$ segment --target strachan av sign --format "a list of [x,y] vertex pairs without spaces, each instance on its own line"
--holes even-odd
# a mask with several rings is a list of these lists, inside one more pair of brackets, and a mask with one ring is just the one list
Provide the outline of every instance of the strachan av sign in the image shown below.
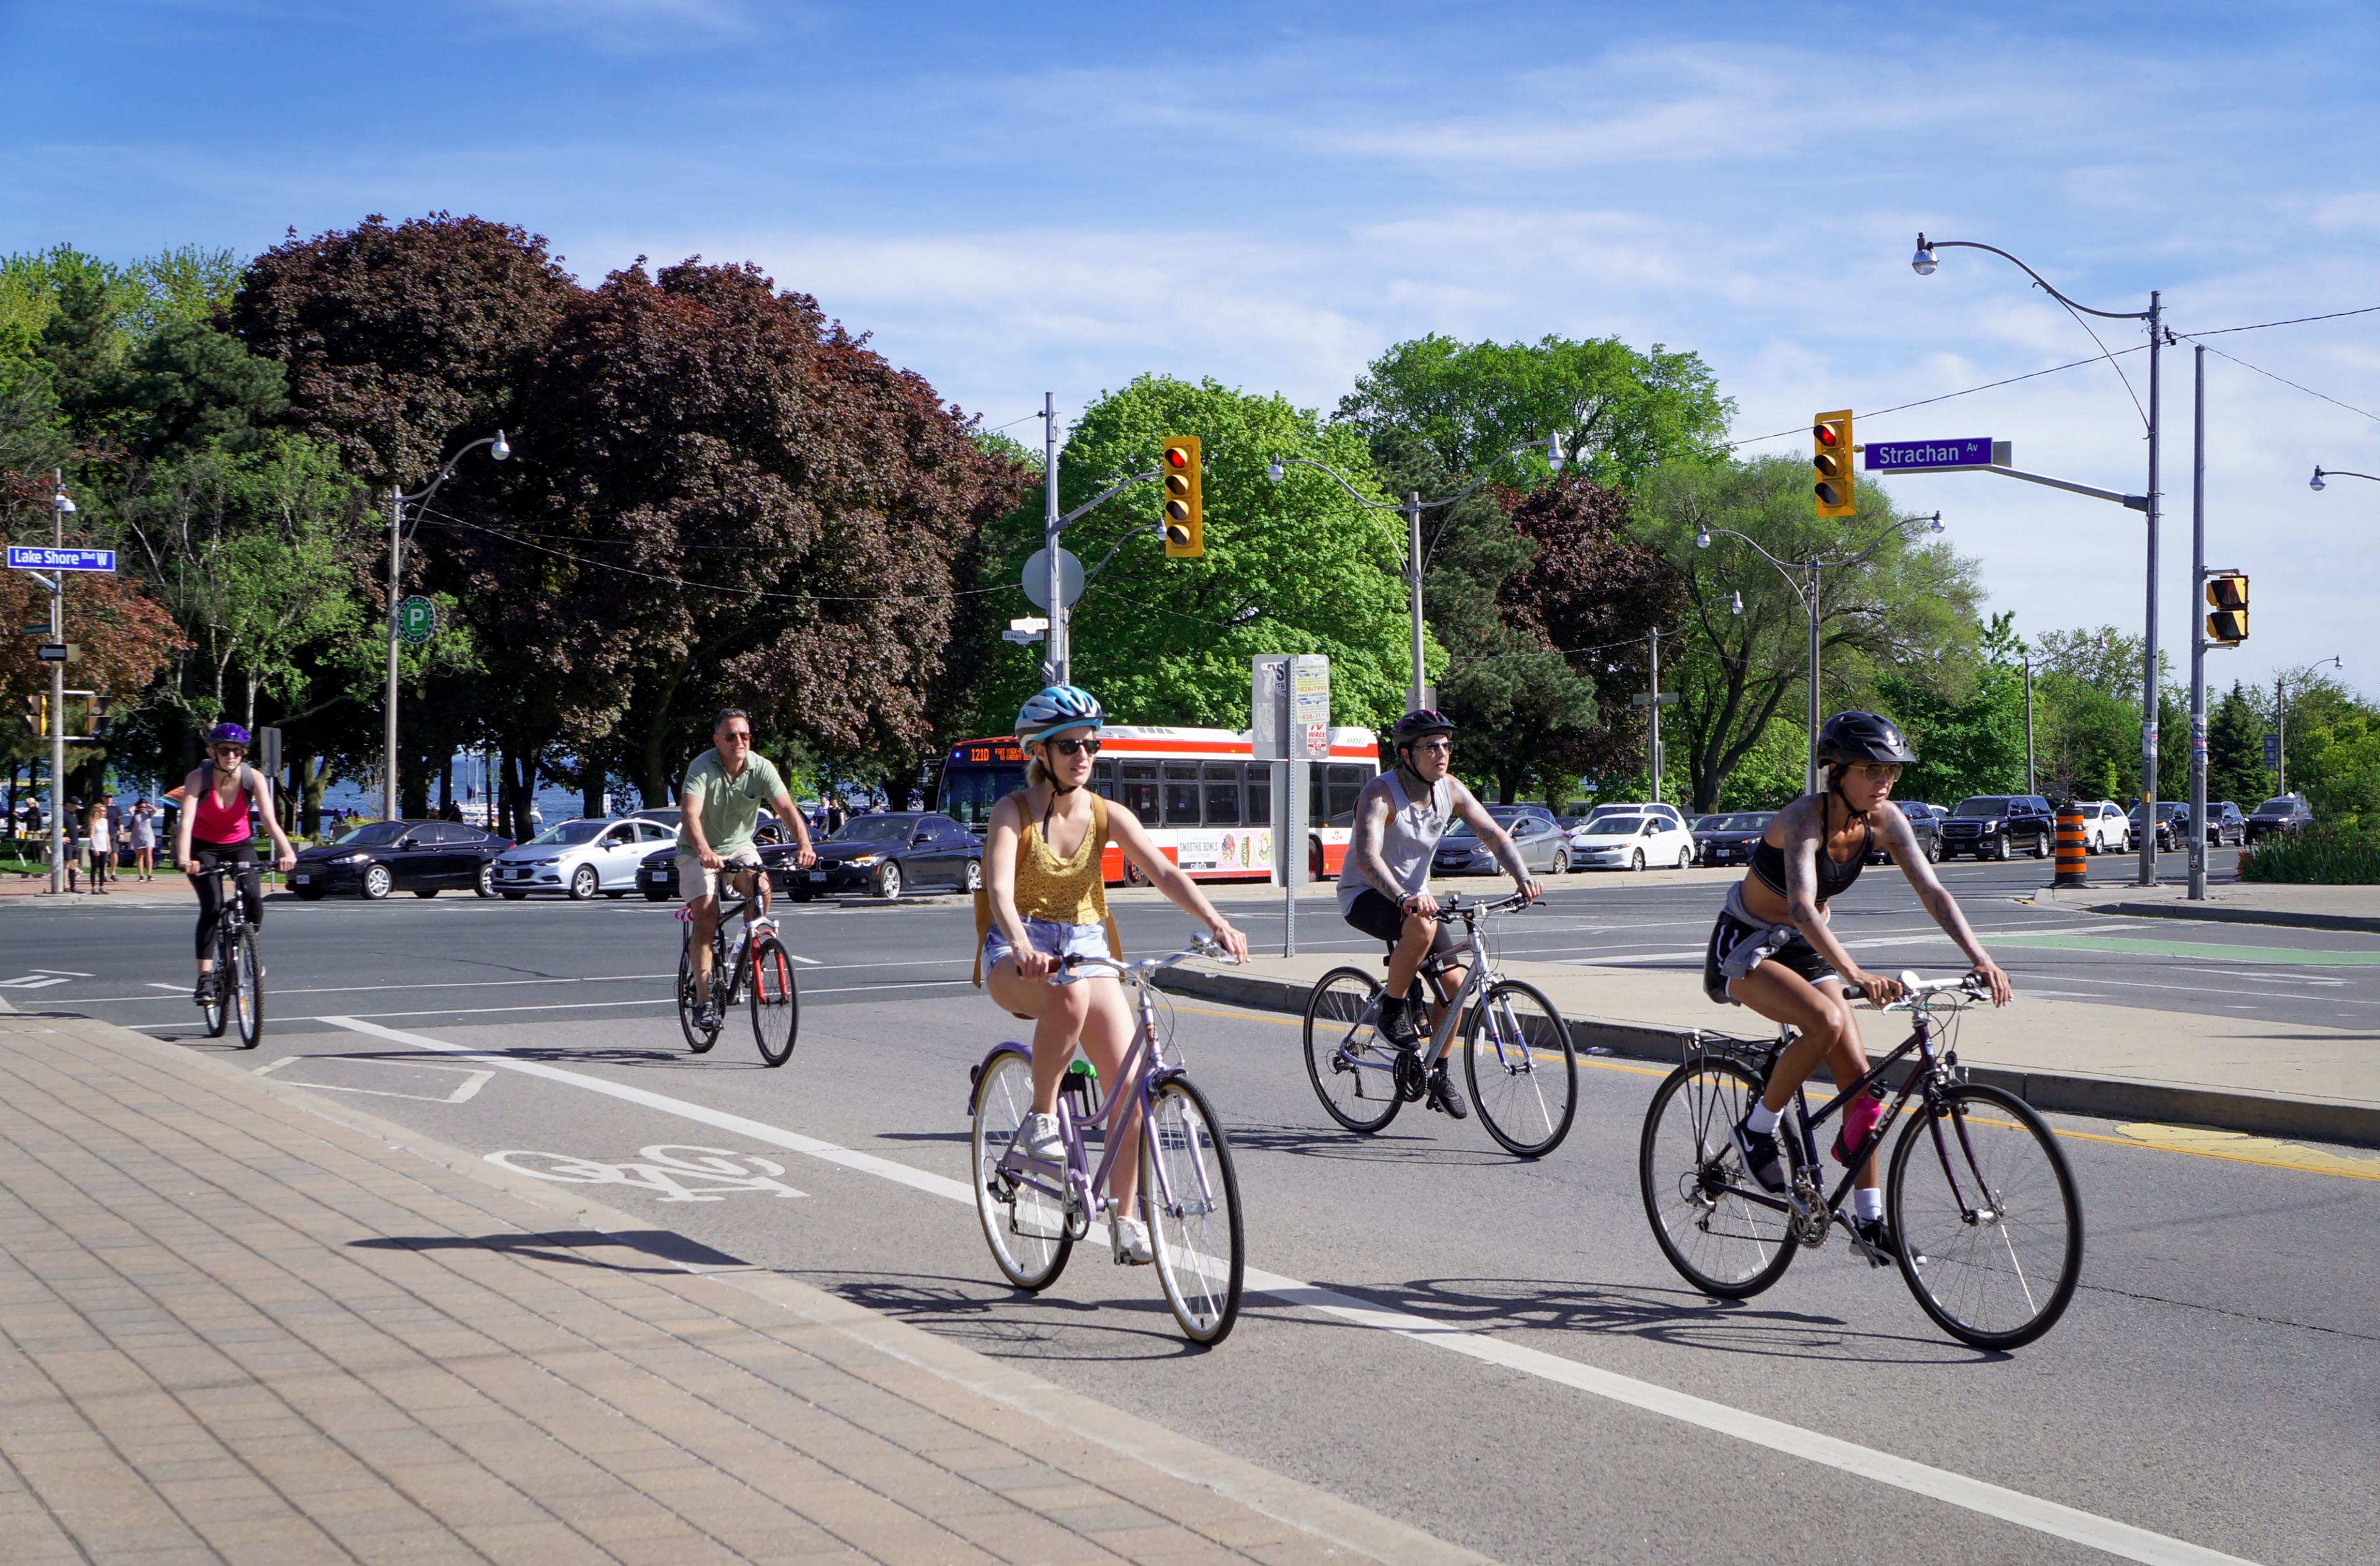
[[1993,459],[1993,441],[1987,437],[1909,442],[1865,443],[1864,466],[1869,471],[1912,471],[1953,467],[1990,466]]

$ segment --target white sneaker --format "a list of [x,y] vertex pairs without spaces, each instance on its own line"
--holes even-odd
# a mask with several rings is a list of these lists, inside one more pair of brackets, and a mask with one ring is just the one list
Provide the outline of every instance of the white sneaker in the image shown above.
[[1111,1214],[1111,1244],[1118,1264],[1149,1265],[1154,1259],[1153,1247],[1146,1224],[1138,1219]]
[[1064,1147],[1055,1114],[1028,1113],[1024,1119],[1012,1143],[1012,1150],[1032,1159],[1052,1164],[1064,1162]]

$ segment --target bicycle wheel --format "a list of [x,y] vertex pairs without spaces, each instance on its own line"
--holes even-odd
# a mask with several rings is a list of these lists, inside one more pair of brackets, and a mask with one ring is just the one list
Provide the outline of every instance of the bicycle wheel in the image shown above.
[[[689,947],[682,947],[676,987],[677,1016],[690,1052],[706,1053],[716,1042],[720,1030],[718,1026],[706,1030],[696,1026],[704,1000],[693,977]],[[714,974],[721,958],[714,950]]]
[[210,972],[212,983],[208,992],[209,998],[202,1007],[202,1015],[209,1038],[220,1038],[225,1034],[231,1019],[229,986],[225,978],[237,950],[232,941],[218,940],[214,967]]
[[1344,967],[1329,971],[1312,990],[1305,1014],[1303,1033],[1305,1066],[1320,1104],[1337,1123],[1351,1131],[1371,1135],[1390,1123],[1402,1106],[1392,1070],[1397,1050],[1379,1037],[1369,1015],[1382,986],[1361,969]]
[[1657,1242],[1670,1263],[1694,1287],[1718,1298],[1747,1298],[1775,1284],[1796,1254],[1784,1210],[1766,1204],[1732,1145],[1732,1127],[1757,1098],[1763,1084],[1750,1069],[1733,1061],[1706,1057],[1682,1066],[1661,1083],[1648,1109],[1640,1144],[1639,1170],[1643,1201]]
[[232,949],[231,1008],[236,1017],[240,1046],[244,1049],[255,1049],[261,1041],[263,1024],[262,968],[256,933],[251,929],[242,929]]
[[1506,980],[1490,987],[1466,1021],[1463,1043],[1464,1076],[1484,1126],[1500,1146],[1516,1156],[1534,1159],[1550,1152],[1563,1141],[1575,1115],[1577,1085],[1575,1052],[1568,1026],[1543,993],[1524,983]]
[[785,949],[774,936],[763,936],[755,943],[748,1004],[759,1056],[770,1068],[783,1065],[794,1050],[798,1025],[798,1000],[792,962]]
[[1949,1335],[1978,1348],[2004,1350],[2032,1342],[2053,1326],[2068,1305],[2078,1280],[2082,1249],[2082,1216],[2070,1171],[2053,1135],[2032,1110],[2012,1095],[1982,1085],[1963,1084],[1941,1091],[1934,1107],[1915,1112],[1895,1145],[1888,1178],[1887,1208],[1902,1253],[1900,1270],[1923,1310]]
[[1030,1059],[1009,1050],[995,1050],[978,1070],[975,1091],[971,1145],[977,1212],[996,1264],[1012,1285],[1034,1293],[1055,1281],[1072,1252],[1063,1204],[1045,1190],[1017,1181],[998,1168],[1033,1103]]
[[1157,1270],[1167,1303],[1183,1331],[1194,1342],[1210,1346],[1227,1336],[1236,1319],[1244,1282],[1243,1218],[1235,1173],[1226,1139],[1203,1095],[1185,1079],[1176,1078],[1156,1087],[1143,1137],[1141,1204],[1152,1238]]

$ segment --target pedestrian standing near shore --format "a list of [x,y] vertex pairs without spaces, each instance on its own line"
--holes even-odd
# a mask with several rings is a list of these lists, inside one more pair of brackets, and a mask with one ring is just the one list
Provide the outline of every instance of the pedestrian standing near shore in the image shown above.
[[91,878],[90,893],[95,895],[106,892],[106,880],[113,859],[113,838],[106,798],[103,798],[93,804],[89,813],[86,835],[90,847]]
[[129,824],[129,844],[135,856],[135,875],[139,881],[146,882],[154,880],[154,856],[158,811],[154,805],[144,796],[133,806]]

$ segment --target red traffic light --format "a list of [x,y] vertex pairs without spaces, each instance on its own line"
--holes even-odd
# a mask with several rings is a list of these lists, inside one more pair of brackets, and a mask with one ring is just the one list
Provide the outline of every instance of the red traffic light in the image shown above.
[[1165,460],[1172,467],[1178,469],[1187,467],[1191,459],[1186,448],[1180,445],[1167,445],[1164,450]]
[[1837,425],[1828,422],[1819,422],[1813,426],[1813,438],[1822,447],[1838,448],[1842,443],[1842,432]]

